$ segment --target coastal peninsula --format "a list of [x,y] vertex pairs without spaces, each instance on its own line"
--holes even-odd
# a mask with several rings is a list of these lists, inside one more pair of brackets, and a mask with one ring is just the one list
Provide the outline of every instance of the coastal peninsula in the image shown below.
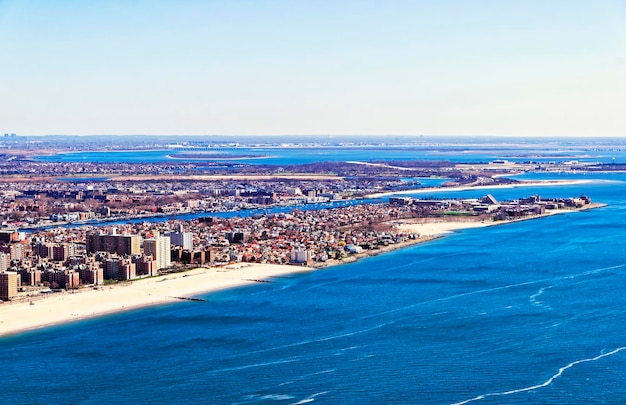
[[[256,283],[272,282],[274,278],[311,271],[315,268],[337,265],[431,240],[455,230],[503,224],[602,206],[591,202],[587,197],[542,200],[538,195],[514,201],[498,202],[489,194],[481,200],[423,200],[405,197],[394,197],[386,204],[373,204],[316,211],[295,211],[288,215],[273,215],[256,218],[210,218],[198,220],[194,232],[204,229],[204,233],[193,236],[206,239],[209,234],[221,235],[204,255],[190,253],[188,266],[196,268],[184,271],[186,266],[170,266],[142,276],[137,273],[138,268],[144,269],[146,260],[156,267],[161,253],[147,251],[162,230],[177,224],[164,222],[159,229],[150,228],[140,253],[134,257],[116,259],[117,252],[100,251],[90,255],[89,239],[83,260],[78,254],[61,261],[40,256],[36,269],[47,263],[58,266],[40,271],[27,266],[0,274],[15,274],[14,282],[19,277],[21,292],[0,306],[0,336],[35,328],[154,305],[161,305],[183,300],[194,300],[198,294]],[[75,238],[80,234],[93,235],[93,229],[74,228],[66,233]],[[90,270],[95,271],[96,280],[91,284],[80,276]],[[183,258],[184,250],[173,247],[166,252],[173,256],[179,251]],[[260,228],[279,232],[275,235],[262,235]],[[119,281],[104,283],[104,273]],[[108,235],[114,239],[118,230],[108,229]],[[133,236],[121,234],[122,240]],[[58,265],[66,266],[66,270],[59,270]],[[49,288],[54,282],[56,289]]]
[[[512,175],[535,171],[556,171],[592,167],[589,162],[545,162],[496,160],[484,162],[454,162],[447,160],[365,160],[372,152],[417,153],[419,146],[397,149],[374,145],[349,146],[343,143],[319,149],[325,153],[354,152],[350,159],[278,164],[266,163],[290,152],[317,152],[320,145],[294,144],[259,151],[228,144],[169,145],[147,144],[130,148],[124,142],[96,153],[106,153],[164,155],[157,161],[73,160],[75,146],[53,141],[49,150],[67,155],[36,156],[43,149],[18,137],[6,139],[6,153],[0,161],[0,216],[3,228],[0,233],[1,312],[0,334],[144,306],[192,299],[199,293],[259,282],[272,282],[271,278],[316,268],[339,265],[438,238],[454,230],[495,225],[597,207],[587,196],[545,199],[537,195],[500,202],[488,194],[479,199],[415,198],[444,191],[482,190],[584,184],[586,180],[518,181]],[[429,146],[429,151],[445,156],[446,146]],[[95,298],[106,297],[100,304]]]

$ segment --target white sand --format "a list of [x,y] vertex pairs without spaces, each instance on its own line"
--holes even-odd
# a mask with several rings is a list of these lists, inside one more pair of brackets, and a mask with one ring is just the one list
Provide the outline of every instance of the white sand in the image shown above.
[[191,297],[200,293],[208,292],[250,284],[272,277],[314,270],[307,267],[283,265],[249,264],[239,264],[218,268],[203,268],[184,272],[105,287],[100,290],[89,288],[82,289],[73,294],[71,292],[50,294],[47,298],[34,301],[32,306],[25,302],[0,304],[0,336],[42,327],[48,325],[68,322],[148,306],[182,301],[173,297]]
[[415,233],[424,236],[435,236],[450,233],[456,230],[483,227],[508,223],[505,221],[497,222],[491,221],[487,222],[473,221],[452,221],[450,222],[433,222],[405,223],[399,224],[395,227],[398,231],[408,233]]
[[490,219],[483,221],[456,219],[452,221],[446,221],[442,220],[437,222],[432,219],[422,219],[424,218],[396,222],[395,227],[399,232],[420,234],[422,236],[435,236],[442,235],[453,232],[457,230],[483,227],[509,224],[517,222],[542,218],[547,216],[563,214],[570,214],[589,209],[604,207],[607,204],[597,203],[593,203],[577,209],[561,209],[547,210],[542,214],[525,216],[513,219],[498,221],[494,221]]

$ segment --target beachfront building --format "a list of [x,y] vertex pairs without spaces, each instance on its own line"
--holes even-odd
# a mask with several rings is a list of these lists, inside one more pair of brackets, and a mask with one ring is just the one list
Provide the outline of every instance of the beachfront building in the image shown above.
[[49,283],[51,283],[51,287],[53,288],[76,289],[80,286],[80,277],[79,273],[74,271],[68,270],[61,270],[51,271],[53,270],[44,272]]
[[127,280],[131,280],[136,278],[136,265],[132,262],[130,258],[126,257],[113,257],[104,260],[104,278],[108,279]]
[[158,270],[172,266],[171,265],[170,238],[169,236],[159,236],[159,237],[147,239],[144,240],[144,254],[147,256],[151,256],[156,262],[157,271]]
[[41,270],[32,268],[22,268],[18,269],[18,272],[21,277],[21,281],[24,285],[33,287],[34,286],[39,286],[42,282],[42,276],[43,272]]
[[295,248],[291,250],[290,257],[290,263],[295,264],[309,264],[312,258],[312,254],[309,249],[301,248]]
[[18,292],[18,289],[21,283],[20,275],[16,272],[8,271],[0,272],[0,300],[8,301],[16,297]]
[[104,280],[104,271],[101,267],[94,268],[84,265],[81,267],[79,267],[79,274],[83,284],[88,284],[99,285],[103,284]]
[[137,256],[133,257],[133,260],[136,265],[136,271],[138,276],[143,275],[150,276],[154,276],[158,275],[157,266],[156,262],[151,255],[149,256],[144,255],[142,256]]

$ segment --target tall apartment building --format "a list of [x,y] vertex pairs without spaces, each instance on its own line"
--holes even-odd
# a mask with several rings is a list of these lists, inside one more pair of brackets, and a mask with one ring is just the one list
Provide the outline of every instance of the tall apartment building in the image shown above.
[[309,264],[312,259],[312,255],[310,250],[303,247],[294,248],[290,251],[290,262],[293,264]]
[[230,242],[228,243],[242,243],[249,242],[250,238],[250,233],[246,231],[230,231],[224,233],[224,237]]
[[80,277],[79,273],[74,271],[68,270],[62,271],[61,269],[60,270],[48,272],[48,278],[50,282],[55,284],[58,288],[73,289],[77,289],[80,284]]
[[23,243],[12,243],[8,244],[0,244],[0,251],[10,254],[11,260],[21,260],[28,255],[27,254],[30,250],[30,245]]
[[0,230],[0,242],[5,243],[19,242],[19,232],[15,230]]
[[22,268],[18,270],[21,278],[21,282],[29,286],[36,286],[41,284],[42,280],[42,271],[37,269],[31,268]]
[[17,296],[18,288],[21,283],[21,278],[17,272],[3,271],[5,272],[0,272],[0,300],[7,301],[12,299]]
[[158,275],[156,262],[151,255],[147,256],[135,256],[133,259],[136,265],[136,269],[137,275],[157,276]]
[[104,270],[101,268],[95,268],[84,266],[79,269],[80,278],[84,284],[90,284],[99,285],[103,284],[104,280]]
[[159,269],[166,268],[171,266],[171,249],[170,244],[171,244],[169,236],[163,236],[161,237],[153,238],[144,240],[144,253],[147,257],[151,255],[156,262],[156,268]]
[[193,233],[189,232],[184,232],[172,232],[165,235],[170,237],[170,241],[172,245],[179,246],[183,247],[183,249],[191,250],[193,247]]
[[53,249],[55,245],[53,243],[47,242],[48,243],[39,242],[33,246],[33,250],[36,255],[42,258],[52,257],[53,255]]
[[86,249],[87,253],[92,253],[102,251],[113,253],[117,253],[119,255],[132,255],[141,253],[141,236],[137,235],[129,235],[103,234],[96,232],[88,232],[86,238]]
[[57,261],[66,261],[70,257],[76,256],[76,245],[73,243],[61,243],[63,244],[56,245],[52,247],[52,260]]
[[0,272],[9,270],[11,259],[10,254],[2,252],[0,252]]
[[102,250],[103,240],[105,235],[99,232],[95,231],[90,231],[92,232],[87,232],[86,237],[86,253],[92,253],[100,251],[104,251]]
[[123,258],[116,257],[105,260],[103,263],[104,267],[104,278],[109,279],[126,280],[130,280],[136,278],[136,265],[131,260],[131,258]]

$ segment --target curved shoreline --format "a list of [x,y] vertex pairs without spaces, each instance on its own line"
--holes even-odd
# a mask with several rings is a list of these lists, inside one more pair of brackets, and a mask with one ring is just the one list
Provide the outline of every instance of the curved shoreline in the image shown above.
[[179,273],[175,273],[151,278],[141,279],[109,286],[100,286],[96,288],[87,287],[78,290],[52,294],[32,301],[32,305],[27,301],[0,304],[0,338],[42,328],[153,306],[169,304],[198,295],[249,285],[275,277],[290,275],[312,271],[311,267],[283,265],[274,265],[251,263],[242,263],[223,267],[203,267]]
[[597,208],[606,205],[594,203],[577,210],[554,210],[542,215],[537,215],[506,221],[455,220],[449,221],[420,219],[395,221],[391,223],[398,229],[411,233],[420,234],[417,238],[348,256],[342,260],[333,260],[308,266],[263,264],[255,263],[240,263],[219,267],[203,267],[187,271],[95,288],[86,287],[79,290],[53,294],[33,301],[33,305],[29,305],[27,301],[0,304],[0,338],[50,326],[68,323],[146,307],[168,304],[182,300],[192,300],[194,296],[269,281],[274,277],[294,275],[313,271],[317,269],[351,263],[366,257],[378,255],[434,240],[456,231],[465,229],[509,224],[526,220],[537,219],[556,214],[573,213],[582,210]]

